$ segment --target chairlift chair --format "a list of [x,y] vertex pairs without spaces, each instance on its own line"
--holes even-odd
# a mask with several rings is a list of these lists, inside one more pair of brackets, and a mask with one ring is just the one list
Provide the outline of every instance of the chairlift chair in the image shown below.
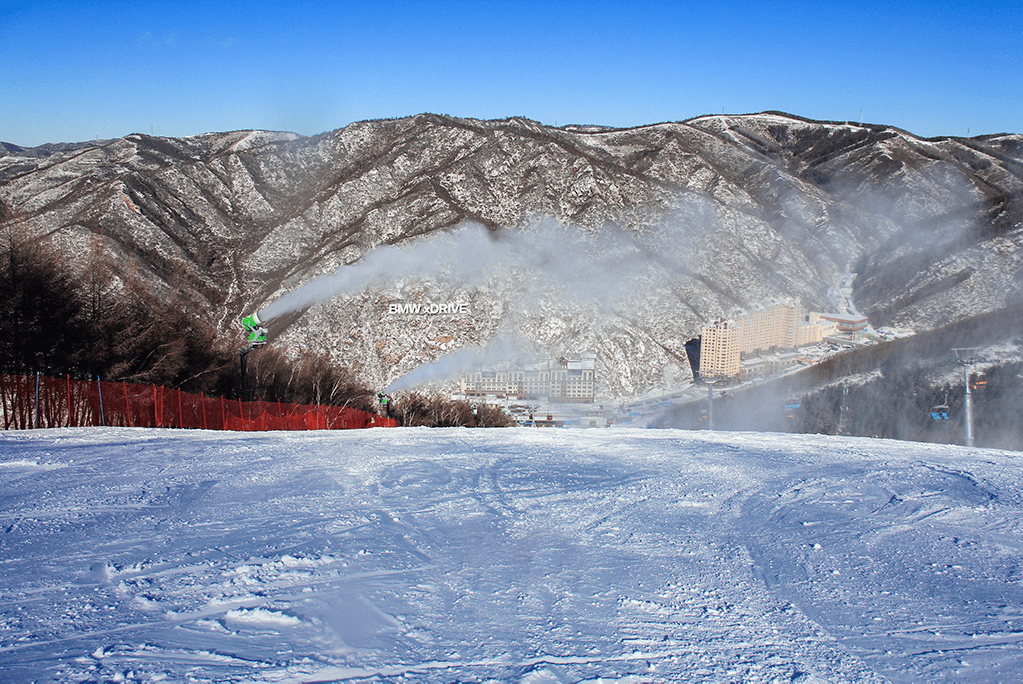
[[932,420],[950,420],[949,411],[949,407],[947,404],[947,392],[943,404],[931,407],[930,412],[930,416]]
[[796,418],[796,411],[801,407],[800,401],[798,397],[791,397],[786,401],[785,408],[785,413],[787,418]]
[[969,379],[970,389],[975,392],[986,388],[987,384],[987,377],[985,373],[970,373]]

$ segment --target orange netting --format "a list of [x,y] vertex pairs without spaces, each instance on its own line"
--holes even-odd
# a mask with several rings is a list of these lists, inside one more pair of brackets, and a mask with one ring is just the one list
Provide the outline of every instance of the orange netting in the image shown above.
[[122,382],[81,381],[40,376],[20,376],[0,375],[0,416],[3,430],[54,427],[111,426],[185,428],[246,431],[348,429],[396,426],[396,421],[352,408],[322,405],[283,404],[279,402],[245,402],[196,395],[153,385],[141,385]]

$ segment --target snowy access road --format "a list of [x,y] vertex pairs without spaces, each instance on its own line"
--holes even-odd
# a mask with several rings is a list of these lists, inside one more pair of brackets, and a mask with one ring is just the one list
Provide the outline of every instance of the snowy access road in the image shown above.
[[1007,681],[1023,670],[1023,481],[1019,453],[855,438],[685,431],[390,429],[337,432],[241,433],[113,428],[0,433],[0,669],[4,681],[200,681],[309,682],[342,680],[575,682],[589,680],[658,681]]

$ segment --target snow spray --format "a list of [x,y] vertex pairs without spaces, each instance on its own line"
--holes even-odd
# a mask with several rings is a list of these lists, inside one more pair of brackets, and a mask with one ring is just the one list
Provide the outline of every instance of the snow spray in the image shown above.
[[406,246],[381,245],[368,252],[360,261],[342,266],[332,273],[320,276],[258,311],[259,320],[266,321],[340,295],[351,295],[372,285],[410,277],[435,280],[450,287],[474,286],[498,273],[516,272],[532,274],[537,287],[553,287],[568,301],[594,300],[606,304],[626,292],[651,266],[650,248],[638,243],[635,235],[613,225],[591,234],[574,227],[565,227],[550,219],[521,230],[494,232],[477,223],[467,223],[451,231],[438,232]]
[[386,395],[395,392],[441,380],[487,365],[497,363],[507,363],[514,364],[531,360],[532,356],[528,354],[526,342],[511,335],[505,335],[497,338],[486,346],[465,347],[434,361],[419,366],[409,373],[394,381],[383,390]]
[[[318,277],[258,311],[258,320],[266,321],[340,295],[352,295],[372,285],[409,278],[430,279],[445,287],[462,288],[481,284],[497,275],[515,282],[506,284],[516,292],[511,301],[529,302],[553,293],[565,302],[592,302],[610,313],[618,309],[620,299],[641,291],[640,280],[653,275],[663,278],[665,272],[687,272],[688,250],[679,250],[678,228],[663,226],[646,234],[609,224],[596,231],[562,225],[553,219],[543,219],[517,230],[491,231],[475,221],[463,224],[450,231],[439,231],[403,246],[380,245],[366,253],[359,261],[339,267],[335,272]],[[387,393],[438,380],[488,364],[504,362],[529,355],[521,338],[501,336],[486,346],[468,347],[423,365],[384,388]]]

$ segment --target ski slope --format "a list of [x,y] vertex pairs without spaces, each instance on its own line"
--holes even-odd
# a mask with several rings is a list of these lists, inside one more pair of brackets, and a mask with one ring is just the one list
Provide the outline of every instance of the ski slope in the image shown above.
[[341,680],[578,682],[583,681],[1008,681],[1023,670],[1023,482],[1018,453],[866,439],[772,434],[626,430],[549,430],[381,429],[339,432],[243,433],[109,428],[0,433],[0,671],[5,682],[154,681],[316,682]]

